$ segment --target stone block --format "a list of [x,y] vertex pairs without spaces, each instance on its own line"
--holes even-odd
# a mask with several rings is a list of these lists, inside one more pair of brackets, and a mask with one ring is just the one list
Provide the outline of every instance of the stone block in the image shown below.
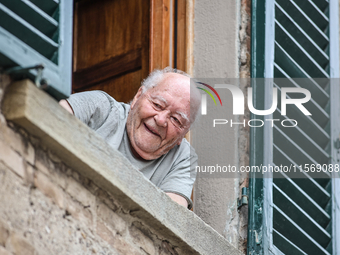
[[127,223],[119,216],[109,208],[109,207],[102,203],[101,203],[97,205],[97,217],[101,218],[111,229],[119,233],[120,234],[124,233],[127,228]]
[[61,188],[66,189],[67,177],[65,174],[63,174],[60,168],[65,166],[61,165],[55,165],[49,158],[48,153],[40,149],[37,149],[36,152],[35,166],[38,170],[42,172],[48,176],[50,176],[50,179],[52,179],[54,183],[58,184]]
[[1,246],[5,246],[5,244],[9,236],[9,226],[5,221],[1,220],[0,221],[0,244]]
[[66,211],[74,218],[79,221],[85,225],[89,227],[91,227],[93,223],[93,219],[91,211],[80,204],[79,202],[75,201],[69,196],[65,194],[64,197],[64,203]]
[[26,185],[31,186],[35,185],[34,184],[34,177],[35,171],[33,167],[31,165],[27,164],[26,166],[25,173],[25,179],[24,177]]
[[6,246],[7,249],[16,255],[35,255],[38,253],[36,253],[34,248],[26,239],[21,236],[17,234],[12,234],[7,241]]
[[12,255],[12,253],[11,253],[5,249],[5,248],[0,246],[0,255]]
[[149,253],[148,253],[142,249],[141,250],[138,246],[136,247],[137,244],[133,244],[135,245],[130,244],[123,239],[125,238],[118,235],[115,238],[114,243],[114,247],[119,253],[120,254],[125,255],[125,254],[144,255],[149,255]]
[[0,140],[1,140],[9,146],[15,151],[19,153],[23,158],[32,165],[34,165],[35,157],[35,152],[34,148],[27,138],[23,137],[20,133],[16,132],[9,127],[5,125],[1,125],[0,128]]
[[95,202],[95,196],[91,193],[79,183],[72,178],[71,177],[67,179],[66,188],[66,190],[74,199],[78,201],[85,206],[88,207],[94,208]]
[[96,231],[97,235],[105,241],[112,246],[114,246],[114,235],[112,231],[108,229],[102,221],[98,220],[96,226]]
[[25,167],[23,158],[17,153],[10,148],[7,144],[0,140],[0,161],[3,161],[5,165],[7,165],[13,171],[18,175],[23,178],[25,177]]
[[151,255],[157,254],[156,253],[155,246],[152,240],[139,229],[135,226],[133,225],[129,228],[129,232],[132,238],[133,238],[133,242],[146,252]]
[[64,208],[64,197],[62,189],[57,186],[49,180],[49,178],[42,173],[38,171],[37,171],[34,177],[34,182],[35,186],[47,196],[51,198],[53,202],[57,204],[60,208]]

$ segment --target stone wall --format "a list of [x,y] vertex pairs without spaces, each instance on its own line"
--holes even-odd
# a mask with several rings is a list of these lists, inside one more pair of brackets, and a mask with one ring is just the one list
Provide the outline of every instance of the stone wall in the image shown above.
[[[219,0],[215,1],[201,0],[195,2],[195,31],[194,54],[194,78],[218,78],[245,79],[249,81],[251,61],[250,57],[251,21],[251,0]],[[197,178],[194,189],[194,210],[199,216],[227,239],[232,244],[245,254],[247,247],[248,206],[237,207],[237,200],[240,196],[242,187],[248,187],[248,175],[243,173],[234,178]],[[200,145],[204,150],[206,144],[219,143],[222,136],[226,141],[228,151],[206,150],[205,156],[199,155],[199,160],[203,158],[203,160],[216,157],[227,158],[229,165],[238,167],[249,165],[249,127],[240,125],[229,133],[223,130],[214,137],[207,136],[212,126],[202,128],[200,133],[193,128],[192,135],[201,138]],[[227,100],[222,103],[225,111],[225,119],[232,119],[238,122],[249,121],[250,115],[247,106],[247,100],[245,100],[245,116],[232,116],[232,100]],[[250,82],[240,82],[240,88],[246,96]]]
[[46,148],[42,147],[39,141],[23,130],[6,121],[1,114],[0,119],[0,254],[32,255],[37,254],[162,254],[186,254],[167,241],[165,237],[153,230],[140,220],[133,216],[133,211],[123,207],[114,197],[94,184],[91,180],[83,177],[67,166],[56,156]]
[[[222,254],[241,255],[232,245],[192,212],[174,202],[163,192],[157,188],[135,169],[117,152],[112,149],[91,130],[63,109],[45,93],[39,90],[29,81],[10,83],[7,76],[0,76],[0,152],[0,254],[30,255],[35,254],[121,254]],[[4,89],[8,86],[4,99]]]
[[21,134],[6,126],[1,121],[0,154],[0,254],[23,254],[27,255],[40,254],[174,254],[182,253],[162,237],[149,228],[141,221],[132,216],[133,212],[123,207],[112,196],[95,185],[89,180],[82,177],[74,171],[66,166],[56,157],[36,144],[34,146],[24,132]]

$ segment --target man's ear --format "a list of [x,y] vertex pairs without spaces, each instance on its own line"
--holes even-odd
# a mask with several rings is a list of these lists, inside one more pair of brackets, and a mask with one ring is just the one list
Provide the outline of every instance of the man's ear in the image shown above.
[[130,105],[130,107],[132,110],[136,102],[142,94],[143,92],[143,88],[145,87],[141,86],[136,94],[133,99]]

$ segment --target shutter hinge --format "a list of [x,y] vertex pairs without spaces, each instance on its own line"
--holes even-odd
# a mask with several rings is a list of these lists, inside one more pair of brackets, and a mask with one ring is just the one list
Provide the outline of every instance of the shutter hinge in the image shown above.
[[334,142],[334,146],[336,149],[340,149],[340,140],[338,137],[337,140]]
[[42,79],[42,77],[44,66],[43,64],[39,64],[37,65],[28,67],[24,67],[18,66],[4,70],[4,72],[12,77],[16,78],[25,77],[26,73],[27,75],[29,71],[35,69],[37,73],[35,77],[34,81],[37,87],[40,88],[44,85],[47,85],[47,81],[44,79]]
[[248,205],[248,199],[249,189],[247,187],[243,187],[242,190],[241,198],[238,198],[237,201],[238,209],[244,205]]

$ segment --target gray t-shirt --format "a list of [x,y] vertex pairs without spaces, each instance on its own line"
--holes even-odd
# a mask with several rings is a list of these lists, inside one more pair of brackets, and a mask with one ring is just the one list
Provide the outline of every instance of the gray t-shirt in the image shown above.
[[178,147],[178,144],[166,154],[157,159],[148,161],[135,158],[131,152],[129,140],[126,130],[126,123],[128,114],[130,109],[130,105],[118,102],[106,93],[102,91],[91,91],[73,94],[67,100],[71,106],[76,117],[93,129],[111,145],[115,149],[121,153],[154,184],[165,192],[171,192],[183,196],[188,202],[189,210],[192,206],[192,202],[190,198],[193,184],[195,180],[194,171],[197,164],[197,156],[194,150],[185,138]]

